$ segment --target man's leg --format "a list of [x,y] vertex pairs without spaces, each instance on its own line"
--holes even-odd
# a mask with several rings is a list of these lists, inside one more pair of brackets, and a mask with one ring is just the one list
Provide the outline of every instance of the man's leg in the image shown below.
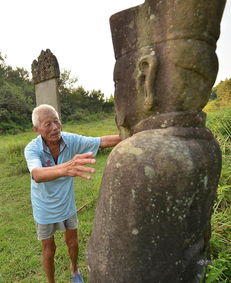
[[78,258],[78,242],[77,229],[67,229],[64,233],[65,242],[66,242],[68,248],[69,256],[70,254],[71,266],[71,270],[72,274],[78,273],[78,268],[77,264]]
[[54,236],[51,236],[53,237],[43,240],[42,241],[43,260],[44,271],[45,270],[48,280],[49,283],[55,283],[54,274],[55,274],[54,257],[56,249],[55,241],[54,240]]

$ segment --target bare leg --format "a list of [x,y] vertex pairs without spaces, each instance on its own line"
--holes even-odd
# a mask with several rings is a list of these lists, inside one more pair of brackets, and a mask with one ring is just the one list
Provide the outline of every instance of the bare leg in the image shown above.
[[64,234],[64,237],[68,248],[69,256],[70,254],[71,266],[71,270],[72,274],[78,273],[78,268],[77,264],[78,258],[78,242],[77,229],[72,230],[68,229]]
[[48,280],[49,283],[55,283],[54,274],[55,274],[54,257],[56,249],[55,241],[54,240],[54,235],[53,237],[43,240],[42,241],[43,260],[43,264]]

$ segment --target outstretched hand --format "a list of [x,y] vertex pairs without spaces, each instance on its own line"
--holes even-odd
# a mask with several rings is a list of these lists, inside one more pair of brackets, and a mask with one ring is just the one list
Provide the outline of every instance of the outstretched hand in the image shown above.
[[78,176],[85,179],[91,179],[91,175],[85,173],[95,173],[95,169],[90,167],[84,166],[87,164],[95,164],[96,162],[96,161],[93,156],[93,153],[91,152],[87,152],[89,153],[79,154],[75,155],[72,159],[66,163],[67,176],[69,176],[73,177]]

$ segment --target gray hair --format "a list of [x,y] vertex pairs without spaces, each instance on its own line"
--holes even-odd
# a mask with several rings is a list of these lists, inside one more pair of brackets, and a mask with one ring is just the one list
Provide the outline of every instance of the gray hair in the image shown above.
[[39,119],[39,115],[40,113],[49,112],[47,113],[51,112],[55,113],[55,114],[59,120],[59,116],[58,113],[53,106],[46,104],[42,104],[33,109],[32,116],[32,120],[33,126],[38,127],[40,123]]

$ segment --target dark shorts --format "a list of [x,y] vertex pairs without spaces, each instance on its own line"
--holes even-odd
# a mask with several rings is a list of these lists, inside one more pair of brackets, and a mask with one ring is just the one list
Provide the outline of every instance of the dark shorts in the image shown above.
[[61,222],[50,224],[40,224],[36,222],[36,227],[38,240],[42,240],[50,238],[55,234],[56,230],[60,230],[65,232],[68,229],[72,230],[77,229],[78,223],[76,214],[67,219],[62,222]]

